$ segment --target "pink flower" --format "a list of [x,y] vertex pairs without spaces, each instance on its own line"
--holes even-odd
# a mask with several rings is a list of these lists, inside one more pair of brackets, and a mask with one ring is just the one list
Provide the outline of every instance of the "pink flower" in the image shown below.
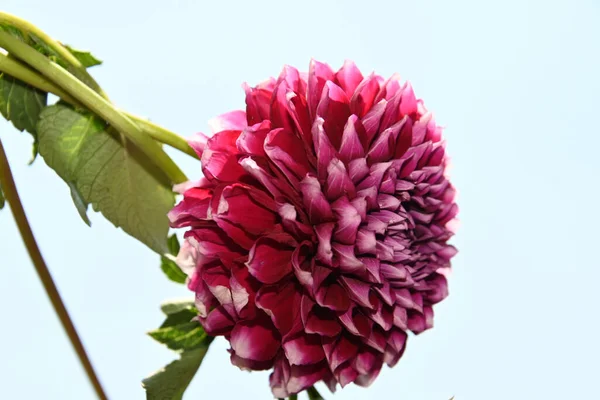
[[257,370],[274,369],[269,380],[274,395],[281,398],[300,391],[322,380],[334,391],[337,383],[367,386],[377,377],[383,363],[393,367],[404,353],[408,331],[419,334],[433,325],[433,306],[448,295],[445,274],[457,250],[446,242],[453,234],[449,224],[456,217],[455,191],[444,174],[447,162],[440,129],[408,83],[401,83],[397,74],[386,80],[374,74],[364,77],[351,61],[335,73],[328,65],[313,61],[306,75],[287,65],[277,80],[271,79],[254,87],[246,87],[246,111],[233,111],[213,121],[214,136],[200,136],[190,144],[201,154],[203,178],[192,185],[184,186],[183,200],[169,213],[173,228],[189,227],[179,260],[189,277],[189,288],[195,292],[200,321],[209,335],[223,335],[230,343],[231,362],[242,369]]

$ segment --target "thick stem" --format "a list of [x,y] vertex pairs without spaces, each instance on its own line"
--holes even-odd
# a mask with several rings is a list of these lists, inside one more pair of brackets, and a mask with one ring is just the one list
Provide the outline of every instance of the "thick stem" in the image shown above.
[[99,399],[106,400],[107,397],[88,357],[74,325],[62,300],[50,273],[42,256],[28,221],[17,190],[6,155],[0,139],[0,181],[6,200],[9,204],[19,230],[33,264],[54,309],[59,318],[82,365]]
[[68,49],[31,23],[16,16],[0,11],[0,24],[3,23],[10,25],[28,34],[32,34],[43,42],[68,64],[73,67],[73,71],[76,76],[88,82],[94,90],[107,100],[108,98],[99,85],[87,71],[85,67],[80,62]]
[[[82,107],[82,104],[60,88],[27,66],[16,60],[12,59],[4,54],[0,53],[0,72],[3,72],[32,86],[43,91],[51,93],[59,97],[63,100],[75,106]],[[199,157],[183,137],[162,127],[134,115],[121,111],[129,118],[137,123],[142,131],[152,137],[153,139],[177,149],[195,158]]]
[[118,110],[109,102],[57,64],[53,62],[30,47],[12,36],[4,32],[0,32],[0,46],[32,67],[64,90],[70,95],[107,122],[131,141],[158,167],[167,175],[172,182],[177,183],[187,181],[186,176],[160,146],[148,136],[142,132],[138,125]]

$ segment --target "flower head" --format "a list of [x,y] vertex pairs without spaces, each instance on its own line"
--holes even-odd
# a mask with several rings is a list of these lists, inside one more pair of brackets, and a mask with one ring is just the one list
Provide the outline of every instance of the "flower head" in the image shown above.
[[384,362],[393,367],[404,353],[408,331],[417,334],[433,326],[433,306],[447,296],[447,283],[444,273],[457,250],[446,242],[453,235],[449,225],[457,213],[453,188],[445,174],[447,162],[440,129],[408,83],[402,83],[397,74],[386,80],[373,74],[366,77],[349,61],[336,73],[326,64],[312,61],[307,75],[287,65],[277,80],[271,79],[254,87],[246,87],[246,111],[233,111],[212,121],[213,136],[200,135],[190,142],[201,157],[203,177],[199,182],[182,186],[183,200],[169,213],[173,228],[189,227],[178,261],[189,276],[189,288],[195,292],[200,321],[209,335],[223,335],[230,343],[231,363],[248,370],[273,369],[269,382],[275,397],[287,397],[323,380],[333,390],[352,382],[367,387],[377,376]]

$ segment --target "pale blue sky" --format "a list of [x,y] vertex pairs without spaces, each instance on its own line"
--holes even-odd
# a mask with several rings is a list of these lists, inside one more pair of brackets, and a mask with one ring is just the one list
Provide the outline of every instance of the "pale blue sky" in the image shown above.
[[[596,118],[600,104],[600,3],[596,0],[496,1],[277,1],[107,0],[87,3],[80,0],[2,0],[2,9],[32,21],[61,41],[91,50],[106,63],[92,72],[115,102],[130,112],[145,115],[185,136],[206,129],[210,117],[243,106],[242,82],[255,83],[279,72],[286,63],[306,70],[311,56],[339,67],[345,58],[354,59],[361,69],[387,75],[397,72],[410,81],[443,126],[453,161],[452,179],[459,190],[461,227],[454,241],[459,250],[450,284],[450,297],[436,308],[435,329],[410,340],[403,360],[392,370],[386,368],[369,390],[350,386],[327,399],[369,399],[446,400],[454,394],[457,400],[599,399],[600,322],[598,318],[600,267],[597,253],[600,219],[594,205],[600,195],[598,153],[600,138]],[[189,295],[186,289],[166,280],[153,253],[92,212],[93,229],[83,225],[70,201],[67,186],[39,159],[29,168],[30,138],[2,121],[0,128],[26,209],[45,257],[111,399],[144,399],[140,380],[175,356],[143,334],[162,322],[158,304],[165,299]],[[94,399],[92,392],[37,279],[9,212],[0,212],[0,301],[3,319],[0,335],[0,384],[3,399]],[[270,399],[266,373],[245,373],[230,365],[225,340],[216,340],[185,399]],[[172,151],[191,179],[200,173],[198,163]]]

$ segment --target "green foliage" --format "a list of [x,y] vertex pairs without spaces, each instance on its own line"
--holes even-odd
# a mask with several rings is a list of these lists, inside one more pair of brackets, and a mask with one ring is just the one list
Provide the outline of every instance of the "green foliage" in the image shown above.
[[88,113],[63,105],[55,105],[45,108],[41,113],[38,128],[40,152],[46,162],[72,189],[76,202],[82,202],[78,208],[84,214],[88,204],[92,204],[94,209],[100,212],[110,221],[160,254],[167,253],[168,213],[174,203],[174,196],[166,179],[162,173],[154,168],[152,164],[118,133],[108,127],[103,121]]
[[163,255],[161,257],[161,269],[169,279],[177,283],[185,284],[187,276],[179,267],[174,261],[174,257],[179,253],[180,247],[177,237],[173,233],[173,235],[169,237],[167,244],[169,249],[169,254]]
[[77,50],[73,48],[68,45],[64,45],[65,47],[83,65],[83,67],[88,68],[102,64],[102,61],[98,59],[94,56],[88,51]]
[[180,358],[174,361],[144,380],[142,384],[146,391],[147,400],[181,400],[184,392],[196,373],[204,357],[213,338],[206,335],[200,324],[192,319],[197,315],[197,311],[191,301],[179,301],[163,304],[162,310],[167,317],[159,329],[149,332],[149,335],[159,342],[176,351],[180,354]]
[[0,113],[6,119],[12,122],[15,127],[21,131],[25,130],[32,135],[34,140],[33,157],[32,161],[36,158],[38,146],[38,137],[36,127],[39,120],[40,113],[47,103],[47,93],[41,91],[4,73],[0,73]]

